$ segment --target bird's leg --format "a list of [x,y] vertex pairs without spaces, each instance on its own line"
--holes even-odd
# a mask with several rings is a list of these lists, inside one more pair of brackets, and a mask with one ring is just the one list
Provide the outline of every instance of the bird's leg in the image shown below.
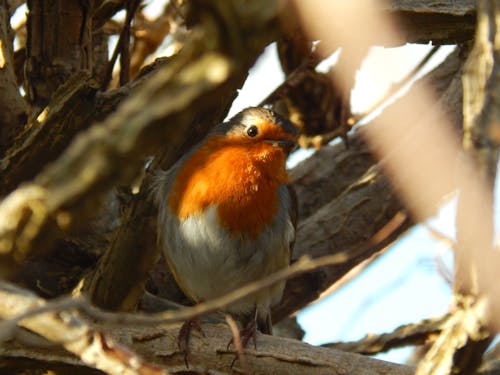
[[[236,360],[240,360],[241,364],[245,370],[246,366],[246,363],[244,359],[244,355],[243,350],[247,345],[250,338],[253,338],[254,348],[257,349],[256,342],[257,318],[257,307],[255,307],[254,317],[243,327],[243,329],[239,330],[233,318],[229,315],[226,316],[226,320],[230,328],[232,333],[232,337],[227,346],[227,351],[232,344],[234,345],[236,354],[231,364],[230,368],[233,368]],[[246,374],[250,371],[245,371]]]
[[[243,328],[237,332],[233,332],[233,336],[227,346],[228,350],[231,344],[235,344],[236,339],[235,334],[239,335],[238,339],[241,343],[241,349],[247,348],[246,347],[251,338],[254,345],[254,349],[258,348],[257,347],[256,340],[257,324],[258,314],[257,306],[255,306],[254,311],[253,318],[249,320],[247,324]],[[238,356],[241,354],[238,349],[238,345],[236,345],[237,352]]]
[[258,320],[257,311],[257,307],[255,307],[254,316],[246,325],[240,332],[240,335],[243,348],[247,348],[246,347],[251,338],[252,339],[254,347],[254,349],[257,349],[256,339],[257,327],[257,318]]
[[188,360],[189,348],[189,340],[193,329],[199,332],[201,336],[206,337],[201,327],[199,319],[195,318],[196,319],[191,319],[184,322],[181,327],[179,331],[178,338],[178,346],[180,350],[184,353],[184,361],[187,368],[189,368]]

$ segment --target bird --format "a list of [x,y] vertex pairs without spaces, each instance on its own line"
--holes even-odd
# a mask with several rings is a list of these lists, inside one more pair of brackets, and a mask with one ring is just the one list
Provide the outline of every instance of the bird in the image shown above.
[[[220,297],[245,285],[288,267],[295,238],[297,221],[297,198],[286,169],[286,159],[297,146],[298,131],[290,121],[271,110],[258,107],[250,107],[243,110],[229,120],[214,127],[205,138],[184,155],[167,171],[160,170],[155,177],[153,192],[158,211],[158,242],[172,274],[183,293],[196,303]],[[281,282],[227,306],[224,310],[243,325],[267,334],[272,334],[271,308],[282,299],[285,281]]]

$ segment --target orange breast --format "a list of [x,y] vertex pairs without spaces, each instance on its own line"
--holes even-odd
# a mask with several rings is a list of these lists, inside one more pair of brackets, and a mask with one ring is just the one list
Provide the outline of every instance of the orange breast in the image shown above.
[[242,142],[238,143],[228,142],[224,137],[216,136],[209,140],[186,161],[179,171],[169,199],[169,208],[182,219],[203,211],[210,205],[217,205],[217,212],[221,224],[233,234],[246,233],[255,237],[260,233],[263,227],[272,221],[279,208],[277,190],[280,185],[288,183],[289,179],[285,169],[285,163],[286,157],[282,150],[265,142]]

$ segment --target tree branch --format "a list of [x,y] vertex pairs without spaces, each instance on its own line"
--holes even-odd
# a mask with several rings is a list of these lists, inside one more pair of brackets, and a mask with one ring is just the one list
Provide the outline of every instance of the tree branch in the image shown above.
[[54,93],[50,104],[25,132],[18,137],[19,144],[13,144],[0,162],[0,169],[3,181],[0,187],[0,195],[5,195],[12,190],[20,183],[33,178],[40,170],[44,166],[59,156],[76,134],[87,127],[91,121],[94,114],[95,101],[98,84],[85,72],[81,72],[74,75]]
[[91,71],[92,63],[92,19],[91,15],[93,0],[80,1],[76,0],[29,0],[27,53],[26,71],[27,83],[27,93],[33,108],[32,117],[36,117],[42,109],[47,105],[55,91],[72,75],[82,70]]
[[[184,354],[178,349],[177,340],[179,325],[139,327],[123,325],[112,329],[103,322],[94,325],[82,317],[74,308],[70,310],[53,308],[54,310],[24,318],[19,323],[22,327],[26,327],[52,342],[61,344],[69,351],[81,358],[82,362],[110,373],[143,374],[147,369],[151,374],[162,373],[161,368],[172,372],[185,371]],[[205,337],[192,333],[189,346],[189,371],[202,372],[208,369],[222,373],[242,372],[256,374],[278,373],[283,374],[338,374],[343,373],[364,374],[413,374],[413,368],[372,359],[358,355],[324,348],[314,347],[298,341],[258,334],[257,341],[257,349],[245,349],[245,368],[239,360],[232,366],[236,354],[233,349],[228,350],[227,345],[231,337],[230,331],[225,324],[213,324],[205,323],[202,327]],[[28,293],[16,290],[2,288],[0,302],[0,316],[4,319],[11,319],[31,309],[43,306],[46,302]],[[34,347],[29,353],[35,359],[42,356]],[[59,352],[57,359],[61,362],[66,362],[64,354]],[[68,363],[75,363],[74,358],[66,356]],[[103,332],[113,331],[113,339]],[[3,320],[3,326],[10,324],[10,320]],[[113,314],[119,319],[119,314]]]
[[475,0],[461,0],[447,1],[425,0],[392,0],[389,6],[383,6],[386,11],[397,20],[400,25],[400,31],[407,42],[412,43],[421,43],[426,44],[431,42],[435,45],[444,44],[452,44],[461,43],[473,39],[475,27]]
[[437,318],[424,320],[420,322],[399,327],[392,332],[384,334],[370,334],[361,340],[353,342],[341,342],[321,345],[322,346],[335,349],[363,354],[371,355],[388,351],[392,349],[402,347],[428,344],[434,342],[443,329],[444,326],[450,317],[447,314],[446,316]]
[[[1,243],[0,252],[20,260],[34,248],[35,243],[46,250],[54,239],[61,236],[61,230],[68,230],[93,213],[93,206],[100,201],[101,195],[118,182],[130,181],[141,168],[141,156],[162,143],[157,134],[164,134],[166,139],[177,141],[188,135],[188,127],[194,116],[189,109],[191,105],[208,106],[216,90],[227,80],[233,68],[229,61],[220,55],[209,53],[198,59],[192,59],[193,50],[185,48],[183,60],[160,71],[140,89],[138,94],[128,99],[113,116],[101,125],[95,126],[75,141],[58,160],[40,174],[32,184],[26,185],[7,197],[0,205],[0,210],[11,217],[11,222],[3,224],[0,228]],[[31,196],[35,201],[30,200],[30,192],[38,192]],[[121,163],[121,168],[115,168],[116,163]],[[144,112],[146,106],[150,111]]]

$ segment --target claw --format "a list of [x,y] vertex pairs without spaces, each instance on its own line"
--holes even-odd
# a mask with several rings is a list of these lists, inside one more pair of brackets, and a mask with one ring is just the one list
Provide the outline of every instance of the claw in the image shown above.
[[200,322],[197,318],[192,320],[188,320],[184,322],[179,331],[178,338],[177,337],[178,345],[179,349],[184,353],[184,361],[187,369],[189,367],[188,359],[189,349],[189,341],[191,334],[191,330],[196,330],[202,337],[206,337],[206,336],[201,328]]
[[226,316],[226,319],[231,329],[233,336],[229,342],[227,346],[228,351],[232,343],[235,347],[236,355],[231,364],[232,369],[235,363],[238,359],[244,362],[244,348],[246,348],[251,338],[252,339],[255,351],[257,348],[256,338],[257,330],[257,308],[255,308],[254,316],[248,322],[241,330],[238,329],[236,324],[230,316]]

